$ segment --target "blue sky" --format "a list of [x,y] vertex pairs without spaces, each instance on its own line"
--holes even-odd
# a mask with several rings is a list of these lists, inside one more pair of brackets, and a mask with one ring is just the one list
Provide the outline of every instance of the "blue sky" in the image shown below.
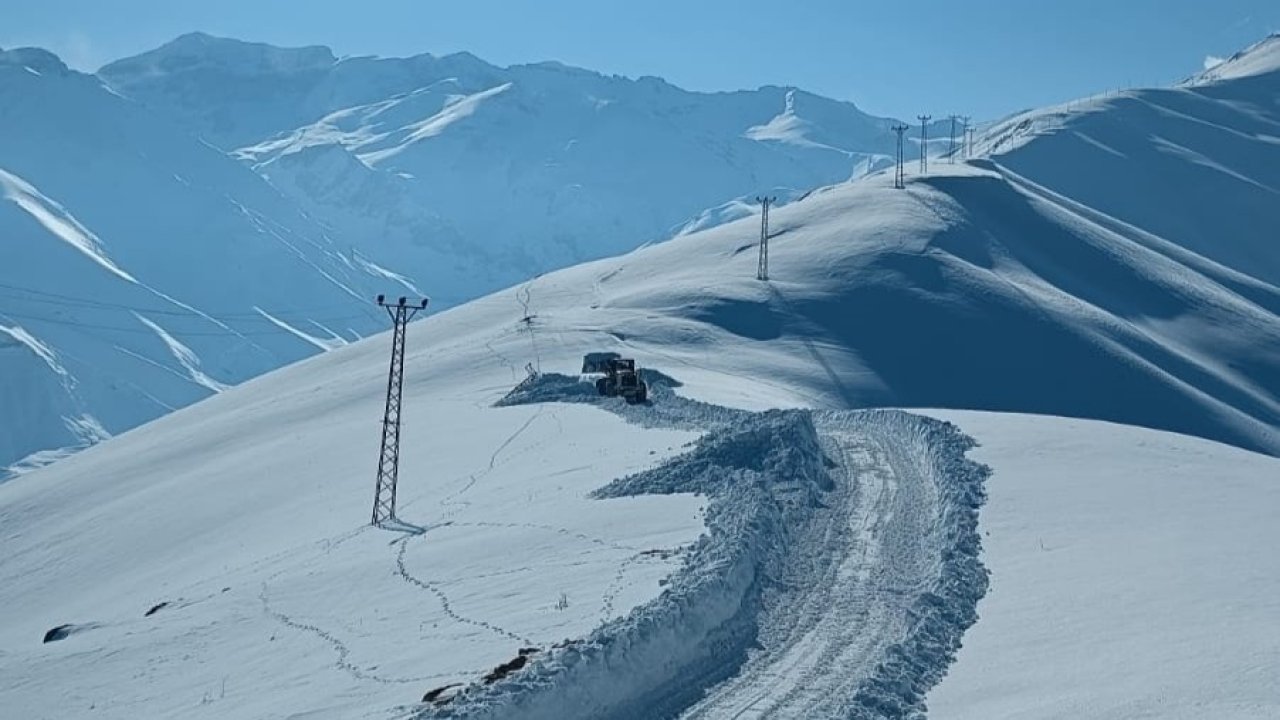
[[675,0],[450,0],[290,0],[41,0],[37,2],[9,2],[0,17],[0,48],[35,44],[55,51],[74,67],[91,70],[108,61],[149,49],[190,30],[282,45],[326,44],[340,55],[405,55],[466,50],[500,65],[551,59],[608,73],[658,76],[697,91],[752,88],[765,84],[793,85],[856,103],[870,112],[909,118],[921,111],[941,115],[953,112],[988,119],[1013,111],[1123,86],[1169,84],[1201,68],[1207,56],[1224,56],[1280,28],[1280,0],[875,0],[821,0],[785,2]]

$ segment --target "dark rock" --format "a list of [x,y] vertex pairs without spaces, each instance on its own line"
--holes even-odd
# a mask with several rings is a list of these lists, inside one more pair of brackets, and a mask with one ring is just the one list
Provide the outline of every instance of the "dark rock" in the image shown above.
[[68,637],[75,628],[72,624],[63,624],[55,627],[47,631],[43,638],[43,643],[48,643],[58,641]]

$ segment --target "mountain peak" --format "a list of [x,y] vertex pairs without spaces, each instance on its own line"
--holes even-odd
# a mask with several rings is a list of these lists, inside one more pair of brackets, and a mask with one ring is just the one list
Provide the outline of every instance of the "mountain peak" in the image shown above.
[[209,67],[247,74],[268,71],[280,73],[294,73],[322,69],[332,66],[337,60],[330,48],[321,45],[289,48],[213,36],[202,32],[191,32],[178,37],[155,50],[108,64],[98,72],[105,77],[142,72],[152,74],[179,72]]
[[21,66],[41,74],[65,75],[71,72],[67,65],[55,54],[47,50],[33,47],[20,47],[9,50],[0,49],[0,66]]

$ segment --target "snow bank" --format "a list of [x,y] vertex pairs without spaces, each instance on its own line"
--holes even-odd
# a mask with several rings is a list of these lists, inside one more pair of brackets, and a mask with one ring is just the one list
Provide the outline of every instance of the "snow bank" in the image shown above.
[[[527,379],[504,403],[560,401],[595,403],[645,425],[710,429],[689,452],[649,471],[621,479],[595,493],[602,498],[693,492],[711,497],[705,534],[659,598],[600,628],[581,641],[569,640],[536,657],[525,670],[494,683],[469,686],[446,705],[410,711],[415,718],[543,718],[586,717],[619,720],[676,717],[717,683],[734,675],[756,643],[761,614],[786,605],[786,595],[766,599],[764,591],[794,558],[793,541],[836,483],[811,410],[749,412],[722,408],[679,397],[665,383],[653,385],[651,404],[635,406],[597,398],[591,385],[566,376],[544,375]],[[898,717],[921,709],[924,692],[938,682],[959,645],[960,634],[977,619],[973,608],[986,589],[986,575],[978,559],[977,510],[981,503],[985,469],[962,458],[972,443],[952,425],[895,411],[821,412],[821,421],[865,429],[904,444],[903,455],[917,458],[939,494],[936,522],[940,556],[936,581],[922,589],[911,608],[908,634],[889,648],[869,679],[851,698],[834,698],[854,717]]]

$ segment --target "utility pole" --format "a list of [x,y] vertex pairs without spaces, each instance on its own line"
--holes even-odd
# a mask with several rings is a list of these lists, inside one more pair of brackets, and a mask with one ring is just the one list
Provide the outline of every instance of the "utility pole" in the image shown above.
[[961,118],[962,124],[962,152],[963,158],[967,160],[969,157],[969,138],[971,131],[971,127],[970,126],[972,118],[971,116],[964,116]]
[[910,127],[905,124],[896,125],[891,128],[896,134],[896,158],[894,188],[901,189],[905,188],[905,171],[904,167],[905,159],[905,133]]
[[428,300],[424,298],[417,304],[407,304],[407,299],[401,296],[395,304],[388,303],[384,295],[378,295],[375,302],[386,309],[394,324],[393,339],[382,432],[381,446],[372,516],[372,525],[381,527],[387,523],[396,521],[396,500],[398,475],[405,346],[407,325],[417,312],[427,307]]
[[917,117],[921,123],[920,138],[921,142],[920,149],[920,171],[922,175],[926,175],[928,166],[927,161],[928,124],[931,119],[930,115],[921,115]]
[[953,114],[949,116],[950,122],[950,130],[948,150],[949,163],[954,164],[956,149],[956,140],[957,124],[959,119],[958,115]]
[[768,222],[770,205],[776,201],[776,197],[763,196],[755,198],[762,206],[761,233],[758,270],[757,276],[760,281],[768,281],[768,243],[769,237]]

